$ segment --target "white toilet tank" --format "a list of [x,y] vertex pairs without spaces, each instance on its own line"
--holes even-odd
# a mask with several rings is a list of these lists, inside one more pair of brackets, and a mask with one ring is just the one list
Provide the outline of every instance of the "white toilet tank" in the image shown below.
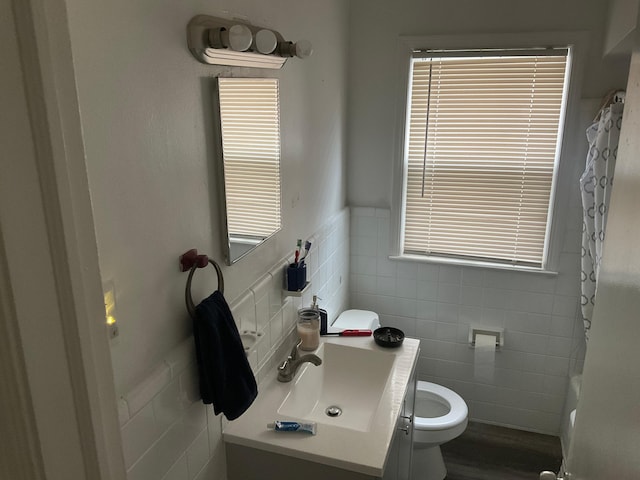
[[330,331],[340,331],[348,329],[367,329],[374,330],[380,327],[380,324],[378,314],[372,311],[354,309],[350,309],[341,313],[331,326]]

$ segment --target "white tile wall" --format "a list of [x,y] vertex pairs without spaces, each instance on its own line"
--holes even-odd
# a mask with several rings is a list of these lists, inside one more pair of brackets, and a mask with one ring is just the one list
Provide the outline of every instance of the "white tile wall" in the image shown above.
[[[226,419],[222,416],[215,416],[212,407],[201,404],[198,385],[193,338],[188,338],[165,356],[165,360],[152,372],[148,378],[121,399],[118,404],[125,461],[129,480],[220,480],[227,477],[222,433]],[[309,305],[314,293],[323,299],[321,305],[327,309],[331,320],[347,307],[348,299],[349,251],[349,210],[345,209],[314,234],[312,249],[308,257],[308,273],[312,286],[303,297],[286,297],[282,292],[284,268],[288,263],[286,258],[282,259],[236,299],[229,303],[239,329],[257,331],[257,340],[247,354],[258,383],[285,357],[294,341],[296,312],[301,305]]]
[[[422,339],[418,377],[444,385],[460,393],[469,405],[471,419],[558,435],[569,371],[576,365],[575,354],[581,339],[579,315],[579,258],[580,222],[567,222],[558,276],[552,276],[533,273],[389,260],[389,210],[356,207],[352,209],[351,236],[351,307],[375,310],[380,314],[382,324],[399,327],[408,335]],[[505,347],[496,353],[494,379],[490,385],[474,378],[474,351],[467,345],[469,324],[503,327],[505,331]],[[572,207],[572,212],[579,216],[581,212]]]

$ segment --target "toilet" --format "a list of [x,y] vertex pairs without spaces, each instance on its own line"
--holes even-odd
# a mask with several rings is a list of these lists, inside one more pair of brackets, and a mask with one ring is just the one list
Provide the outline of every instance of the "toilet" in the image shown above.
[[417,381],[415,398],[412,467],[412,480],[443,480],[447,473],[439,445],[454,439],[464,432],[468,422],[468,408],[464,400],[458,394],[443,386],[425,381]]
[[[443,480],[446,475],[446,469],[439,445],[454,439],[464,432],[468,421],[468,408],[464,400],[458,394],[443,386],[425,381],[416,381],[416,388],[414,418],[412,464],[412,480]],[[329,333],[349,329],[369,329],[374,330],[380,326],[379,317],[375,312],[363,310],[347,310],[342,312],[329,328]]]

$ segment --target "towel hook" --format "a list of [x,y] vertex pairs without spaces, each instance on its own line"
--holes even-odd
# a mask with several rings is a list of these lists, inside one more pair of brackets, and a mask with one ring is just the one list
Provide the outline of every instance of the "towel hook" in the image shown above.
[[210,264],[215,268],[218,281],[218,289],[220,293],[224,293],[224,280],[221,268],[216,262],[208,258],[207,255],[199,255],[196,249],[191,249],[179,257],[180,269],[182,272],[189,270],[185,291],[185,301],[187,310],[192,318],[195,319],[195,308],[191,293],[191,285],[193,274],[197,268],[203,268]]

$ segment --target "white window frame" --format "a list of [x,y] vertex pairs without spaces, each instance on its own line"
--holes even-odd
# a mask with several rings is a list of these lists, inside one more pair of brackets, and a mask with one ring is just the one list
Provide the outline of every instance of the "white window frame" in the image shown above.
[[[565,158],[565,153],[573,150],[567,146],[578,140],[575,134],[588,35],[584,32],[545,32],[524,34],[492,34],[425,36],[401,36],[398,43],[398,68],[400,75],[398,86],[396,128],[393,165],[390,254],[391,259],[398,260],[473,266],[556,274],[558,266],[562,240],[562,226],[568,213],[567,208],[572,169],[571,158]],[[406,172],[405,157],[405,141],[409,78],[413,52],[417,50],[452,50],[475,49],[534,48],[543,46],[570,46],[572,51],[572,60],[568,66],[569,85],[566,95],[566,105],[563,132],[559,139],[558,154],[550,202],[548,236],[542,267],[535,267],[480,260],[404,254],[402,249],[404,226],[403,208],[405,192],[404,188]]]

